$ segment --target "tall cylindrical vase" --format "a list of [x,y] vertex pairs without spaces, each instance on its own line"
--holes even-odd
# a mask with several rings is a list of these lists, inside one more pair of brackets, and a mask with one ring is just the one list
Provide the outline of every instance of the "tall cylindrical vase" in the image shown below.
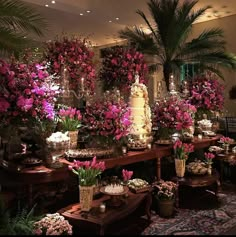
[[94,185],[90,185],[92,186],[79,186],[80,203],[81,212],[82,211],[90,211],[90,210],[92,206],[93,197],[94,191]]
[[181,177],[180,178],[184,177],[185,171],[185,161],[186,163],[185,159],[175,159],[175,169],[177,177]]
[[75,149],[77,148],[78,140],[78,132],[77,130],[75,131],[68,131],[68,135],[70,138],[70,147],[69,145],[70,149]]

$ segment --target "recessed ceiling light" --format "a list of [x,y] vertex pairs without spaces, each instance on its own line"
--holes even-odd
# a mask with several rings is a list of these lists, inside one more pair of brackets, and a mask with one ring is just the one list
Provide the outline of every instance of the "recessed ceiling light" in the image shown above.
[[49,5],[47,4],[45,4],[45,7],[49,7]]
[[89,13],[92,11],[88,10],[85,12]]
[[50,2],[53,4],[54,4],[57,2],[53,0]]
[[113,21],[109,20],[109,24],[110,23]]
[[114,18],[117,20],[119,20],[119,17]]
[[83,13],[80,13],[80,16],[83,16]]

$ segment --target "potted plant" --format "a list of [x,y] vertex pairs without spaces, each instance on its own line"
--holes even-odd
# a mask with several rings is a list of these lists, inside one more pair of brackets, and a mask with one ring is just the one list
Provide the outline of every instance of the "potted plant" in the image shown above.
[[176,187],[177,187],[175,183],[171,181],[165,181],[161,180],[151,186],[153,186],[153,194],[158,203],[158,211],[160,216],[165,217],[170,217],[172,216],[174,211],[174,207],[176,192]]

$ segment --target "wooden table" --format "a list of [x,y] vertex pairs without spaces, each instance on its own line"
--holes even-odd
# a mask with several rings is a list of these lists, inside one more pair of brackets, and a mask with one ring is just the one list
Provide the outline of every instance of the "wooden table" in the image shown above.
[[[116,167],[117,166],[121,166],[135,163],[148,160],[156,159],[157,175],[156,173],[157,179],[158,180],[162,179],[161,178],[161,158],[172,155],[173,149],[173,145],[158,145],[154,144],[153,148],[151,150],[139,151],[129,151],[127,155],[126,155],[119,157],[104,159],[105,164],[107,169]],[[209,147],[210,146],[215,145],[222,135],[217,135],[211,138],[205,137],[204,136],[201,140],[196,137],[195,137],[193,142],[191,143],[195,146],[194,147],[195,150]]]
[[14,165],[9,162],[5,161],[1,161],[1,166],[3,167],[0,171],[0,185],[2,186],[16,188],[16,192],[20,191],[23,186],[27,186],[27,192],[28,202],[30,206],[33,204],[33,189],[34,185],[39,184],[44,184],[61,181],[64,181],[68,179],[72,176],[70,170],[69,172],[68,167],[67,165],[63,165],[63,167],[55,169],[56,168],[47,168],[47,167],[43,165],[32,167],[14,167]]
[[182,186],[186,186],[194,188],[207,187],[214,186],[214,190],[216,197],[218,194],[218,189],[220,185],[220,178],[219,173],[215,170],[212,171],[214,172],[210,175],[206,174],[207,175],[194,175],[186,174],[183,178],[175,177],[173,179],[174,183],[175,181],[177,185],[176,196],[176,207],[179,207],[179,188]]
[[[28,192],[28,199],[30,204],[32,204],[33,200],[32,196],[33,186],[35,184],[49,183],[59,181],[63,181],[68,179],[72,175],[72,172],[68,170],[68,164],[71,164],[67,160],[63,159],[60,161],[66,164],[61,168],[48,168],[43,165],[37,166],[33,168],[29,168],[20,166],[15,168],[10,162],[5,161],[1,161],[1,165],[3,168],[0,172],[0,185],[5,186],[18,187],[27,186]],[[161,159],[172,154],[172,145],[158,145],[154,144],[153,148],[150,150],[147,149],[143,151],[129,151],[126,155],[118,157],[103,159],[99,159],[105,162],[106,169],[115,168],[113,167],[126,165],[140,162],[154,159],[156,160],[157,174],[157,180],[161,180]],[[195,138],[193,144],[195,149],[199,149],[207,147],[214,145],[221,135],[216,136],[211,138],[204,138],[201,140]]]
[[138,208],[142,208],[142,204],[144,204],[143,208],[150,222],[151,217],[150,210],[152,201],[151,192],[146,192],[135,194],[131,192],[128,193],[128,197],[123,197],[123,204],[119,207],[111,207],[107,206],[105,212],[101,214],[99,207],[101,203],[109,200],[111,196],[104,195],[100,198],[96,200],[93,200],[92,209],[88,212],[81,212],[79,203],[70,205],[58,211],[62,215],[72,224],[80,228],[80,226],[84,222],[88,223],[92,225],[96,225],[99,226],[99,235],[104,235],[106,229],[109,225],[129,216]]

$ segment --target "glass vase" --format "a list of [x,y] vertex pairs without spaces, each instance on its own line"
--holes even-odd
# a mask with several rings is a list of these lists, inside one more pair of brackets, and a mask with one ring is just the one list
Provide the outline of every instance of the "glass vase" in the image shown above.
[[181,178],[184,177],[185,171],[185,163],[186,163],[185,159],[175,159],[175,169],[177,177]]

